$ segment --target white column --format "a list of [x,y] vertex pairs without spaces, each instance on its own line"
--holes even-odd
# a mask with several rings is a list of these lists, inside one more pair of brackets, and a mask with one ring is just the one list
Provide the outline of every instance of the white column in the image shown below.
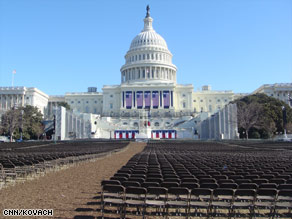
[[121,103],[121,107],[119,108],[123,108],[123,91],[121,91],[121,98],[120,96]]

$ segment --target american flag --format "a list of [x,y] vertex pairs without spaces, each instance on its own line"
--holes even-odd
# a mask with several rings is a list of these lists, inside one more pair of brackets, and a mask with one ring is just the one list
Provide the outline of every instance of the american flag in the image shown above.
[[164,108],[169,108],[170,100],[169,91],[163,91],[163,96]]
[[127,92],[126,93],[126,108],[129,109],[132,107],[132,93],[133,92],[129,91]]
[[145,101],[145,108],[150,108],[151,104],[151,92],[149,91],[145,91],[144,95]]
[[15,69],[11,72],[14,74],[16,74],[16,70]]
[[158,108],[159,102],[159,98],[158,91],[153,91],[152,94],[152,98],[153,108]]
[[136,92],[137,96],[137,108],[142,108],[143,106],[143,92],[142,91],[138,91]]
[[291,107],[292,105],[292,98],[290,92],[288,95],[288,103]]

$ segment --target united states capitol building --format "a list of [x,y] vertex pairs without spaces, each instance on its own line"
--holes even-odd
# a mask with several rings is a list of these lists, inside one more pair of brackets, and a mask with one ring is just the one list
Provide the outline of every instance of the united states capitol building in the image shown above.
[[[152,137],[157,134],[155,131],[171,130],[166,134],[170,136],[175,132],[177,135],[177,130],[189,130],[190,135],[197,134],[197,124],[223,109],[231,101],[246,94],[237,94],[232,91],[216,91],[212,90],[210,85],[203,86],[201,90],[195,91],[192,84],[177,84],[177,77],[183,77],[177,73],[177,68],[172,61],[173,54],[169,50],[166,41],[153,29],[153,19],[150,15],[148,7],[146,15],[144,19],[144,27],[140,33],[133,39],[125,56],[125,63],[120,70],[121,83],[118,85],[104,85],[101,92],[97,92],[97,87],[89,87],[87,92],[69,93],[58,96],[49,96],[36,88],[16,87],[0,87],[0,114],[16,105],[19,106],[30,105],[37,106],[46,118],[51,118],[54,113],[54,109],[59,103],[64,102],[68,103],[74,112],[90,115],[86,117],[91,124],[91,133],[94,133],[94,137],[107,137],[110,135],[121,136],[117,131],[133,130],[131,134],[134,134],[141,124],[141,114],[147,112],[147,120],[152,130]],[[292,93],[292,83],[285,83],[281,84],[264,85],[254,92],[264,93],[289,103],[288,95]],[[116,134],[111,134],[112,130]]]

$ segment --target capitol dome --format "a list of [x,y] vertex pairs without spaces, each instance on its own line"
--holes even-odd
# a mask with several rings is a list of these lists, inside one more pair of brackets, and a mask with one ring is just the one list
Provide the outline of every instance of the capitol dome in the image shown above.
[[[136,49],[145,46],[150,46],[161,47],[161,49],[163,49],[168,50],[166,42],[159,34],[155,32],[156,31],[152,28],[152,24],[149,28],[145,27],[144,28],[141,33],[138,34],[132,41],[130,48],[130,50]],[[151,23],[152,23],[153,19],[151,18],[145,19],[147,18],[144,19],[149,20],[151,19]]]
[[153,19],[150,16],[149,10],[149,6],[147,6],[147,13],[144,19],[144,27],[142,31],[132,40],[129,50],[125,56],[125,64],[121,68],[121,83],[176,83],[176,66],[172,64],[172,54],[168,49],[166,41],[157,33],[155,31],[152,26]]

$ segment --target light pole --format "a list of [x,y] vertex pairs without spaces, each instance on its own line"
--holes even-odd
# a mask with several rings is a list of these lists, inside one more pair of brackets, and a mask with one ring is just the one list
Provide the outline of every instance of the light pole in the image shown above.
[[24,140],[23,139],[23,117],[24,111],[25,110],[21,109],[21,120],[20,133],[20,141]]
[[284,136],[285,140],[287,137],[286,130],[287,116],[287,112],[285,106],[282,106],[283,121]]

